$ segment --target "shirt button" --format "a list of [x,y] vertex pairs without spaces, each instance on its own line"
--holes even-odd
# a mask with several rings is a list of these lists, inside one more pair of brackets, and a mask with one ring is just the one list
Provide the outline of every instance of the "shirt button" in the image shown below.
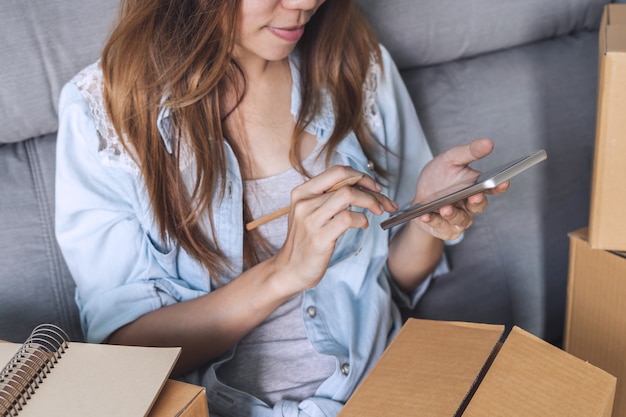
[[350,367],[349,364],[345,363],[341,365],[341,372],[342,374],[347,376],[348,375],[350,371]]
[[375,167],[374,163],[370,160],[368,160],[367,165],[367,167],[369,171],[373,171]]
[[312,306],[309,306],[306,310],[307,313],[310,318],[314,318],[315,317],[317,312],[316,313],[316,308]]

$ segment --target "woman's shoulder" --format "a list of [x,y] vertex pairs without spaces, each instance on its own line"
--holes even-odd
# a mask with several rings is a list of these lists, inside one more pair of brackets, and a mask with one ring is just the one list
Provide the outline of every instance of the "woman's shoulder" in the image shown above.
[[88,110],[88,114],[92,121],[98,141],[98,150],[102,163],[106,165],[119,167],[136,174],[138,171],[138,166],[133,156],[128,153],[127,149],[123,144],[107,113],[103,93],[103,75],[99,60],[82,69],[67,83],[66,87],[72,88],[79,93],[74,95],[78,101],[78,95]]
[[97,61],[80,70],[68,83],[76,87],[80,94],[86,102],[91,110],[99,112],[104,109],[103,88],[103,73],[99,61]]
[[78,72],[69,82],[75,85],[80,89],[93,88],[98,84],[101,89],[102,81],[102,69],[100,65],[100,60],[98,60],[88,65]]

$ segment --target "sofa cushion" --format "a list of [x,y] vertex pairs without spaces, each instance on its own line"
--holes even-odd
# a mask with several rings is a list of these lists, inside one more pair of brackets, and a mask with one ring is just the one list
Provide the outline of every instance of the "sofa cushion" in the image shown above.
[[114,14],[117,0],[83,0],[77,8],[77,2],[69,0],[3,0],[0,16],[0,84],[2,88],[0,99],[0,143],[10,143],[53,132],[57,127],[57,102],[62,85],[84,66],[96,59]]
[[74,283],[65,264],[55,239],[53,228],[54,222],[53,202],[54,198],[55,139],[52,135],[0,146],[0,193],[1,199],[0,222],[2,229],[0,236],[0,339],[22,342],[36,325],[46,322],[60,325],[75,340],[82,340],[79,324],[77,308],[74,301]]
[[571,33],[578,30],[596,29],[599,25],[603,6],[609,0],[527,0],[521,1],[481,0],[461,1],[439,0],[358,0],[379,36],[382,43],[387,47],[401,69],[410,67],[436,64],[529,43]]

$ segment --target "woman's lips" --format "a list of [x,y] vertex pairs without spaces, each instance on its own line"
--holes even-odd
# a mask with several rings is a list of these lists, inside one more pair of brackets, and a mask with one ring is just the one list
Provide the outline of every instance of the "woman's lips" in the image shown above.
[[299,40],[302,36],[304,32],[304,26],[301,26],[293,28],[284,28],[268,27],[268,30],[276,36],[283,40],[290,42],[295,42]]

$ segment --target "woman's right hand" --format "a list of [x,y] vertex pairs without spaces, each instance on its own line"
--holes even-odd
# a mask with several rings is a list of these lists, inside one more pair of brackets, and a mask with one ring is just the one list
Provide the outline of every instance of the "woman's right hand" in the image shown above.
[[[377,215],[397,211],[397,205],[381,193],[382,187],[371,177],[346,166],[335,166],[312,178],[294,189],[291,194],[291,207],[289,215],[287,236],[284,245],[272,259],[281,272],[278,276],[288,279],[288,282],[282,282],[280,286],[294,294],[313,287],[321,280],[324,275],[338,239],[344,232],[351,228],[367,228],[369,224],[364,213],[349,210],[353,207],[363,208]],[[364,175],[355,185],[342,187],[334,191],[329,191],[336,183],[358,175]]]

